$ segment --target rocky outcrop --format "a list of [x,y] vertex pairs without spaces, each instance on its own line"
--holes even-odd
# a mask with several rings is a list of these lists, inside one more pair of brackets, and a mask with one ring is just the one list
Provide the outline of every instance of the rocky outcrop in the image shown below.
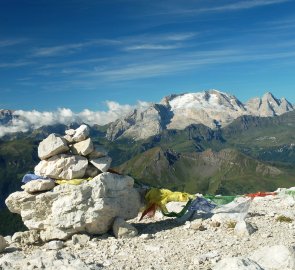
[[[131,177],[107,172],[111,163],[111,158],[106,155],[106,151],[100,147],[94,148],[91,140],[88,136],[89,130],[88,126],[82,125],[77,130],[66,130],[67,140],[53,133],[40,143],[39,148],[40,162],[35,168],[35,176],[28,175],[28,183],[22,186],[24,191],[12,193],[6,200],[6,204],[11,212],[20,214],[29,231],[13,235],[13,241],[22,243],[31,244],[54,239],[66,239],[77,233],[83,232],[91,234],[103,234],[111,228],[115,218],[129,219],[134,217],[138,214],[140,201],[138,192],[133,187],[134,181]],[[40,176],[51,179],[39,179]],[[61,151],[66,153],[57,154]]]
[[65,239],[76,233],[85,232],[92,234],[101,234],[106,232],[110,229],[115,217],[119,216],[125,219],[129,219],[134,217],[138,214],[139,208],[139,194],[133,187],[134,180],[130,177],[109,173],[102,173],[92,180],[79,185],[60,185],[55,187],[52,191],[34,195],[23,192],[16,192],[10,195],[6,201],[7,206],[11,212],[20,214],[25,225],[31,230],[35,230],[39,231],[42,241],[47,241],[53,239]]

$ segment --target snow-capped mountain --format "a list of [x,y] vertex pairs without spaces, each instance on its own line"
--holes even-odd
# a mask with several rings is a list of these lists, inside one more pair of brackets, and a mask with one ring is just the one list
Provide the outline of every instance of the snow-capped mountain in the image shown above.
[[107,132],[107,136],[110,140],[114,140],[120,137],[129,137],[136,140],[145,139],[153,135],[159,134],[164,129],[183,129],[191,124],[203,124],[211,128],[223,127],[229,124],[235,119],[243,115],[250,115],[263,117],[280,115],[294,109],[291,103],[284,98],[280,99],[275,98],[272,94],[268,92],[261,98],[256,98],[252,99],[245,104],[238,100],[235,96],[216,90],[208,90],[208,91],[193,93],[188,93],[177,95],[173,95],[163,98],[159,104],[153,104],[147,109],[141,111],[135,110],[124,118],[117,120],[111,124]]

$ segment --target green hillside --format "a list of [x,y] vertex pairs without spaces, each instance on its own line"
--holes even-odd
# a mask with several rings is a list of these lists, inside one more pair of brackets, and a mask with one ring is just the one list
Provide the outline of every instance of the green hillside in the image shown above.
[[274,190],[279,187],[285,186],[286,187],[294,185],[295,174],[295,170],[272,166],[258,161],[235,150],[231,149],[225,149],[218,152],[207,150],[201,153],[193,153],[181,154],[166,150],[156,147],[138,155],[117,168],[121,172],[130,175],[139,181],[153,186],[166,188],[194,193],[198,192],[214,194],[218,193],[227,194],[241,194],[253,192],[260,190]]
[[37,143],[31,140],[27,139],[23,139],[19,140],[15,140],[6,142],[0,142],[0,208],[4,206],[4,200],[12,191],[19,190],[21,185],[21,180],[24,174],[29,171],[33,171],[34,167],[38,162],[37,151]]

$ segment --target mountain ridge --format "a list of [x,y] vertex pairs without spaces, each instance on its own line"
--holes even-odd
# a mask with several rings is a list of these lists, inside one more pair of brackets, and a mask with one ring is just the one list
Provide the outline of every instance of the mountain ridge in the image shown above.
[[[234,96],[214,89],[202,92],[187,93],[176,95],[165,96],[159,103],[153,104],[145,110],[141,111],[134,110],[131,114],[126,116],[111,123],[107,131],[107,138],[111,140],[115,140],[121,137],[128,137],[136,140],[145,139],[153,135],[159,134],[163,129],[183,129],[191,124],[203,124],[211,128],[216,129],[227,126],[240,116],[249,115],[262,117],[277,116],[294,110],[293,105],[284,98],[280,99],[275,98],[269,91],[260,98],[250,99],[245,105]],[[158,110],[159,106],[161,106],[161,110]]]

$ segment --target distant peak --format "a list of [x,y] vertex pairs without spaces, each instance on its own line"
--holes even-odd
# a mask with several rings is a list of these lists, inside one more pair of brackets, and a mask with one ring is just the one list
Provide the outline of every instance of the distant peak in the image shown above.
[[272,93],[268,91],[269,92],[267,92],[262,96],[265,97],[270,97],[274,98],[273,94]]

